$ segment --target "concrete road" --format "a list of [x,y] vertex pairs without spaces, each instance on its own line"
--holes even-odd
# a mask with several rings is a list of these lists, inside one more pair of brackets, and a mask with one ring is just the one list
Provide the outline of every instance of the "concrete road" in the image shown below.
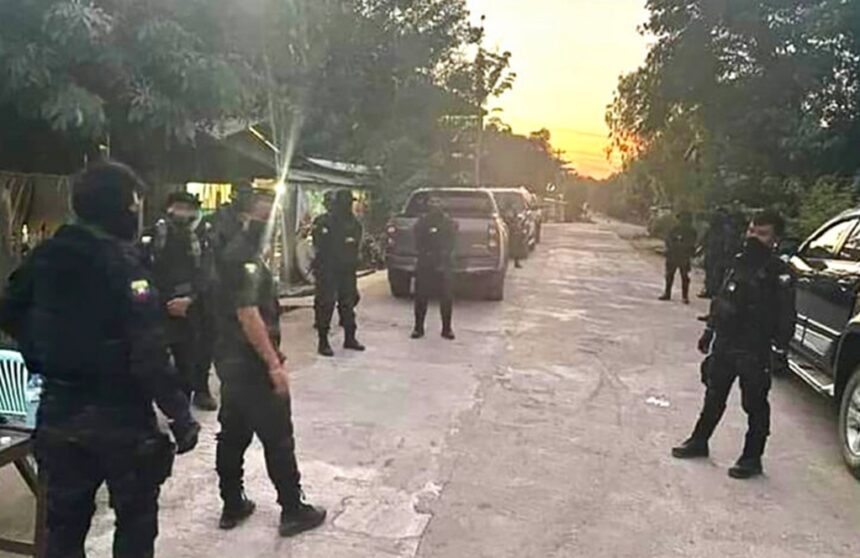
[[[226,534],[215,530],[219,509],[213,469],[215,416],[206,417],[202,447],[192,456],[180,459],[175,476],[164,488],[159,556],[170,558],[199,557],[487,558],[846,557],[860,557],[860,487],[841,467],[832,407],[794,380],[778,380],[773,391],[774,431],[763,478],[746,483],[728,479],[726,472],[741,448],[745,422],[736,393],[712,446],[713,459],[692,463],[672,461],[668,449],[689,434],[702,398],[695,344],[701,328],[695,317],[705,307],[656,302],[661,286],[661,263],[655,256],[636,252],[623,237],[636,229],[603,224],[547,227],[544,243],[523,270],[511,271],[506,303],[460,302],[456,310],[457,342],[447,343],[437,336],[438,317],[431,313],[427,340],[410,341],[410,303],[391,299],[382,274],[363,281],[362,338],[371,348],[366,354],[340,354],[332,361],[315,357],[309,310],[293,312],[285,318],[285,347],[292,358],[299,457],[309,499],[329,507],[331,520],[320,530],[290,541],[276,537],[277,511],[258,445],[248,455],[248,493],[259,502],[259,512],[242,528]],[[2,477],[0,529],[21,528],[26,506],[8,477]],[[109,557],[111,514],[102,511],[94,523],[91,558]]]

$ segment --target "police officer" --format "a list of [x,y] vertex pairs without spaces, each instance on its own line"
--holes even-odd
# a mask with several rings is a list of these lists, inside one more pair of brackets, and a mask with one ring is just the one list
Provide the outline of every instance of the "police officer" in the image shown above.
[[439,291],[442,325],[442,337],[453,341],[455,337],[452,327],[453,301],[453,282],[452,277],[455,249],[458,227],[457,223],[446,214],[438,198],[431,196],[427,202],[427,211],[418,221],[414,227],[414,235],[418,257],[416,269],[416,288],[414,304],[415,326],[412,335],[413,340],[423,338],[425,334],[425,322],[429,299],[434,290]]
[[711,217],[707,231],[704,238],[705,268],[705,283],[703,291],[699,294],[700,298],[712,298],[720,288],[727,264],[734,254],[728,251],[729,246],[730,226],[729,217],[724,208],[718,208]]
[[195,302],[195,338],[194,343],[196,356],[194,364],[195,369],[194,376],[200,389],[195,392],[193,402],[197,408],[206,411],[217,411],[217,404],[209,389],[209,375],[214,362],[214,351],[217,335],[215,320],[217,271],[215,261],[215,228],[214,221],[210,215],[202,219],[195,232],[201,249],[201,272],[200,290]]
[[312,236],[316,252],[313,268],[316,286],[315,305],[315,320],[318,333],[318,353],[329,358],[334,354],[329,342],[330,326],[336,303],[345,336],[343,348],[362,352],[366,349],[356,338],[357,326],[355,308],[360,300],[356,275],[359,263],[359,253],[363,232],[361,224],[355,216],[352,208],[354,200],[351,191],[343,189],[335,192],[330,198],[328,211],[316,219],[313,224]]
[[96,491],[106,482],[117,519],[112,556],[119,558],[151,558],[158,529],[157,515],[160,486],[171,474],[175,444],[157,428],[153,399],[169,418],[179,454],[191,450],[196,445],[199,428],[189,412],[188,401],[169,362],[158,293],[134,244],[138,231],[140,179],[124,165],[106,162],[87,168],[72,180],[72,205],[78,221],[59,230],[54,238],[41,244],[12,276],[0,304],[0,328],[17,339],[31,372],[42,375],[45,383],[37,418],[35,451],[47,496],[46,558],[83,557],[85,540],[95,508]]
[[224,507],[220,521],[221,529],[233,529],[254,512],[255,504],[244,495],[243,468],[244,454],[255,434],[263,444],[269,476],[275,486],[282,511],[279,533],[283,536],[291,536],[318,526],[325,520],[326,511],[303,503],[292,425],[289,377],[284,358],[279,350],[280,342],[279,307],[272,274],[262,253],[269,243],[265,233],[275,198],[269,191],[258,191],[239,213],[241,228],[227,244],[219,249],[218,316],[219,341],[216,350],[216,369],[222,384],[216,464]]
[[510,237],[510,247],[511,257],[514,261],[515,267],[518,269],[522,267],[521,260],[527,257],[528,253],[527,238],[521,218],[512,202],[504,208],[502,217],[509,231]]
[[696,249],[696,232],[693,226],[691,213],[687,212],[681,212],[678,218],[678,224],[671,229],[665,241],[666,251],[666,269],[664,294],[660,297],[660,301],[670,301],[676,272],[680,273],[682,284],[682,297],[684,304],[689,304],[691,261]]
[[680,446],[673,449],[675,458],[707,457],[710,451],[708,443],[724,412],[731,388],[736,378],[740,380],[743,407],[748,417],[749,424],[742,456],[728,472],[733,478],[744,479],[762,474],[762,457],[770,430],[770,409],[768,398],[771,382],[768,366],[773,346],[780,352],[785,352],[793,335],[796,317],[794,279],[789,268],[774,252],[784,228],[784,221],[778,213],[767,211],[756,214],[749,227],[743,250],[732,262],[720,291],[712,302],[707,328],[699,343],[699,349],[709,356],[703,367],[703,375],[707,388],[704,406],[692,436]]
[[176,367],[185,383],[186,394],[192,395],[195,406],[202,410],[211,411],[217,408],[208,387],[208,370],[202,370],[199,365],[198,343],[203,341],[200,337],[200,328],[204,321],[202,295],[206,288],[203,264],[204,255],[202,245],[195,229],[200,219],[200,205],[196,196],[186,192],[174,192],[168,198],[165,216],[157,222],[153,228],[145,232],[141,240],[142,248],[151,263],[156,286],[165,301],[165,310],[170,350]]

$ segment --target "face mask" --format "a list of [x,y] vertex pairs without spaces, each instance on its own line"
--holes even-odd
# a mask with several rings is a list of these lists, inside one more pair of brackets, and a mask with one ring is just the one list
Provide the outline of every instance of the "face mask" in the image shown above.
[[748,259],[754,261],[759,261],[764,259],[772,253],[771,249],[760,241],[759,239],[752,237],[746,239],[744,246],[744,256]]
[[174,214],[170,214],[170,221],[175,225],[179,227],[189,227],[195,220],[193,216],[182,215]]

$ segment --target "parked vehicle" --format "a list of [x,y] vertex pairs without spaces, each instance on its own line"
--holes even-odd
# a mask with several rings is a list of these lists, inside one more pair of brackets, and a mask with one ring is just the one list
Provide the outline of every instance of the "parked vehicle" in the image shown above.
[[517,213],[524,227],[529,249],[533,250],[540,241],[542,222],[540,204],[536,197],[524,188],[517,189],[490,189],[500,210],[503,211],[511,205]]
[[844,461],[856,478],[860,479],[860,297],[860,208],[843,213],[829,222],[803,243],[789,262],[797,275],[797,298],[798,322],[789,360],[789,368],[819,392],[834,399],[839,405],[839,431]]
[[472,188],[444,188],[440,189],[421,189],[412,194],[401,213],[392,219],[387,228],[388,242],[386,259],[391,292],[395,297],[402,298],[410,295],[417,259],[413,229],[418,219],[426,210],[426,201],[432,195],[438,198],[446,211],[458,224],[459,228],[456,246],[456,261],[454,271],[457,281],[480,282],[488,300],[503,300],[509,256],[509,246],[508,235],[494,198],[488,190]]

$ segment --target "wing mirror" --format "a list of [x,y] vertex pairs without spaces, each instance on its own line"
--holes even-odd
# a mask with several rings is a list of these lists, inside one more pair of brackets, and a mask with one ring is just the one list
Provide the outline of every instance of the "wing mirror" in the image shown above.
[[789,258],[796,256],[802,243],[801,241],[795,238],[787,238],[782,240],[777,247],[777,254],[782,257]]

